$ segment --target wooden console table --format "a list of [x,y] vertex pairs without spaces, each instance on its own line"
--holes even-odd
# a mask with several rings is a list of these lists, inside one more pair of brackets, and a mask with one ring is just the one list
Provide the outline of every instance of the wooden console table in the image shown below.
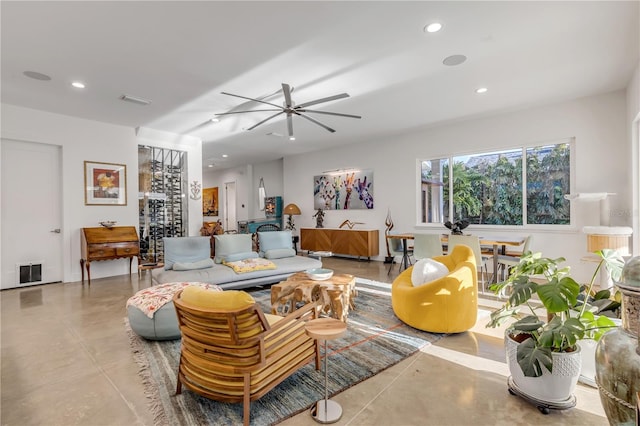
[[315,228],[303,228],[300,230],[301,250],[318,251],[325,251],[339,254],[370,258],[379,254],[379,230],[371,230],[341,229]]
[[89,286],[90,284],[90,265],[91,261],[111,260],[121,258],[129,258],[130,262],[130,267],[129,271],[130,275],[133,258],[139,256],[139,239],[135,227],[129,226],[107,228],[105,227],[81,228],[81,257],[80,261],[82,276],[82,282],[84,282],[84,269],[86,268]]

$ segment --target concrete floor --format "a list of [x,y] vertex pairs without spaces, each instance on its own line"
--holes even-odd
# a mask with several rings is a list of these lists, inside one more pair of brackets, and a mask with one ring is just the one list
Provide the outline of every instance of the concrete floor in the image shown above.
[[[125,302],[136,291],[149,286],[149,277],[132,275],[92,280],[91,287],[80,283],[52,284],[1,291],[1,394],[0,419],[2,425],[154,425],[124,328]],[[484,328],[489,309],[480,310],[478,325],[469,332],[448,336],[374,377],[341,393],[333,398],[343,406],[343,416],[337,425],[531,425],[542,424],[567,425],[608,425],[596,390],[579,383],[576,395],[579,403],[575,408],[543,415],[532,405],[508,393],[506,383],[508,374],[503,352],[502,331]],[[383,263],[333,258],[323,259],[325,267],[369,279],[390,282],[397,274],[397,267],[389,277]],[[308,412],[304,412],[281,423],[285,425],[315,425]]]

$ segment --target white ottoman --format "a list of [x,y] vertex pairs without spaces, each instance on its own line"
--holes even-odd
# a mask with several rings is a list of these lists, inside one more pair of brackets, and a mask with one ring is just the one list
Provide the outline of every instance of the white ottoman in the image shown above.
[[222,291],[220,287],[212,284],[196,282],[174,282],[151,287],[139,291],[129,299],[126,304],[130,328],[139,335],[150,340],[173,340],[181,337],[176,314],[172,299],[175,293],[186,286],[194,285],[213,290]]

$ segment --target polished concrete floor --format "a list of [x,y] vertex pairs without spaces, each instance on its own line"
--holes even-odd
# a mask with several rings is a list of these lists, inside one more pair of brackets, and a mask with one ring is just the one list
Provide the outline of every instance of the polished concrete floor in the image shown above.
[[[92,280],[91,286],[79,283],[53,284],[1,291],[1,394],[0,417],[1,425],[153,425],[153,421],[124,328],[125,302],[136,291],[149,286],[149,276],[140,278],[134,275]],[[469,332],[448,336],[411,357],[368,380],[333,397],[344,409],[340,425],[607,425],[596,389],[579,384],[576,394],[579,403],[575,408],[543,415],[532,405],[508,393],[506,383],[508,373],[504,359],[501,330],[484,329],[489,309],[482,308],[476,327]],[[325,266],[341,272],[375,280],[390,282],[397,274],[397,269],[389,276],[383,263],[330,258],[324,260]],[[282,425],[316,425],[308,413],[304,412],[283,422]]]

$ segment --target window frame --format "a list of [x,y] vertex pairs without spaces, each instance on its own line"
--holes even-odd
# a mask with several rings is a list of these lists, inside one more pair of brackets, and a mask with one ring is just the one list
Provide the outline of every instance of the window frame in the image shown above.
[[[523,154],[522,181],[522,188],[523,204],[522,215],[523,225],[515,225],[470,224],[468,229],[474,229],[513,230],[530,229],[540,231],[567,231],[576,229],[576,210],[573,202],[570,203],[568,224],[533,224],[527,223],[527,182],[526,153],[528,149],[540,147],[565,144],[569,144],[570,161],[569,180],[570,178],[569,193],[575,193],[576,175],[576,154],[575,137],[564,138],[545,141],[539,141],[524,145],[489,148],[481,151],[456,152],[444,155],[431,155],[427,158],[416,158],[416,190],[415,194],[416,206],[416,229],[444,229],[443,223],[435,223],[421,222],[422,212],[422,161],[429,161],[447,159],[449,163],[449,190],[451,195],[453,189],[452,166],[454,158],[464,156],[476,156],[494,152],[520,150]],[[443,219],[443,221],[451,220],[451,216],[454,212],[453,208],[453,197],[449,197],[449,217]]]

